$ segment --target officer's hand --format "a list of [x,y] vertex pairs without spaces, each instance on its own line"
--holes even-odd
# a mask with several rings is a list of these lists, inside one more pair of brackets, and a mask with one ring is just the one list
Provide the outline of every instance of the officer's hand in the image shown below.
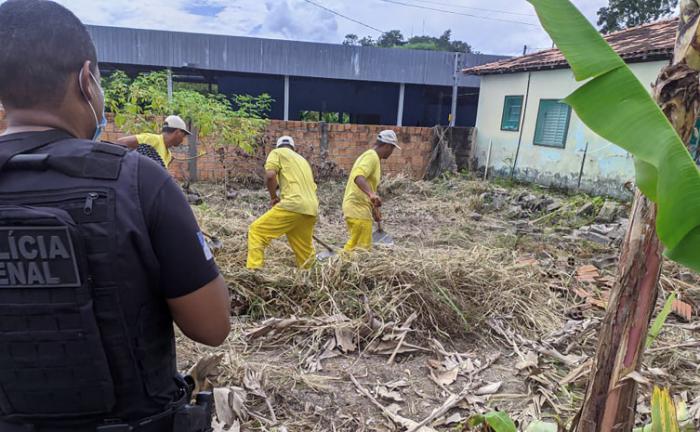
[[274,198],[272,198],[270,202],[270,206],[271,208],[278,204],[280,202],[280,198],[276,197]]

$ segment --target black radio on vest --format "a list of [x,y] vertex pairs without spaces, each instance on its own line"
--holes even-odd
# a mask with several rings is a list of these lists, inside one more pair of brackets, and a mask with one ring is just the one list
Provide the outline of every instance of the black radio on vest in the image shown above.
[[[140,205],[137,185],[139,156],[115,145],[76,139],[61,131],[52,130],[44,132],[22,133],[0,137],[0,431],[12,430],[14,424],[24,431],[205,431],[210,430],[208,419],[200,421],[185,418],[184,411],[196,412],[200,419],[210,415],[210,399],[202,394],[202,410],[188,408],[191,391],[176,371],[172,318],[163,297],[152,289],[153,278],[140,261],[140,249],[148,248],[148,232]],[[198,424],[197,429],[178,426],[177,417],[187,424]]]

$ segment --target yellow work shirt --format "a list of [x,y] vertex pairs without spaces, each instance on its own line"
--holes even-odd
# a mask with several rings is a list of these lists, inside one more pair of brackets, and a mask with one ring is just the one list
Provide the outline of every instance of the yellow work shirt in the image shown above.
[[168,167],[172,161],[173,157],[170,151],[166,146],[164,142],[163,136],[159,134],[143,133],[135,136],[139,144],[145,144],[150,146],[154,148],[159,155],[163,161],[166,167]]
[[362,154],[355,162],[352,168],[345,192],[343,203],[343,213],[345,218],[373,220],[372,211],[373,207],[367,195],[355,184],[355,179],[359,176],[365,177],[372,191],[376,193],[381,175],[381,168],[379,155],[374,149],[370,149]]
[[284,210],[305,215],[317,216],[319,204],[316,193],[317,187],[314,181],[311,166],[304,158],[293,150],[288,148],[280,148],[272,151],[268,156],[264,170],[276,172],[281,193],[280,202],[277,207]]

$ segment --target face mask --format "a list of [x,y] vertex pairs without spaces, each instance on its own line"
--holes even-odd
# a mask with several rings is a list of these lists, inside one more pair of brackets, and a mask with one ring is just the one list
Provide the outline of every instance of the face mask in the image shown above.
[[[98,119],[96,111],[94,107],[90,101],[85,95],[85,94],[79,74],[79,84],[81,92],[85,98],[93,113],[95,120],[96,128],[92,140],[97,141],[102,134],[107,124],[104,106],[102,112],[101,119]],[[90,71],[90,76],[97,85],[98,89],[99,88],[104,100],[104,94],[102,89],[98,82],[92,73]]]

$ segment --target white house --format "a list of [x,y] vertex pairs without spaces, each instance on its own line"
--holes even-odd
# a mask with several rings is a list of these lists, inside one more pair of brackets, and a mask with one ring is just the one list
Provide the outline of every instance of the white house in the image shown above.
[[[464,73],[482,76],[476,124],[476,143],[473,153],[480,167],[488,166],[491,173],[502,176],[513,176],[518,179],[553,186],[621,197],[625,195],[624,183],[635,178],[632,158],[628,153],[598,136],[588,129],[568,106],[559,102],[582,84],[576,82],[566,61],[558,49],[552,49],[467,69]],[[628,64],[639,80],[651,91],[651,85],[664,65],[668,64],[673,54],[677,24],[675,18],[610,34],[605,38]]]

